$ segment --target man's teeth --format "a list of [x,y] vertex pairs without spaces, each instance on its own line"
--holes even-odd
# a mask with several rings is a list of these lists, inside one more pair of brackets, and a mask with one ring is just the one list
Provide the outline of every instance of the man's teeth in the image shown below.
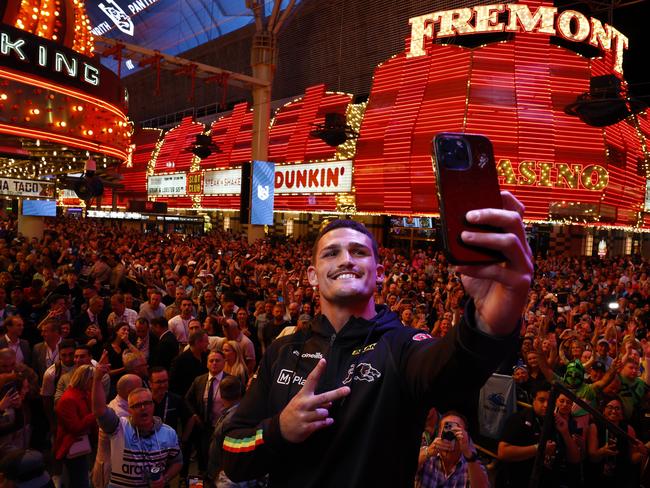
[[347,273],[339,275],[335,278],[338,280],[339,279],[349,279],[356,278],[356,275],[355,275],[351,273]]

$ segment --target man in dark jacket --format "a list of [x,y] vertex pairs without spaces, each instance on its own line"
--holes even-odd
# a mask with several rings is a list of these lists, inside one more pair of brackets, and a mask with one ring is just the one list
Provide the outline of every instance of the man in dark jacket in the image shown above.
[[470,297],[464,319],[438,342],[419,330],[402,327],[398,317],[383,306],[375,307],[373,293],[384,275],[375,240],[362,224],[337,219],[326,226],[317,239],[308,276],[311,285],[319,287],[322,313],[307,330],[276,340],[266,351],[257,378],[225,431],[223,467],[232,481],[257,478],[268,472],[271,486],[412,486],[422,431],[427,412],[433,405],[440,411],[455,409],[466,413],[468,403],[510,350],[516,347],[519,323],[534,269],[521,218],[523,207],[510,193],[503,192],[504,209],[484,209],[467,213],[468,222],[502,228],[504,233],[462,232],[463,241],[501,251],[506,259],[504,263],[479,266],[457,266]]
[[162,317],[158,317],[151,320],[150,324],[151,332],[158,340],[150,344],[149,355],[149,365],[153,367],[158,366],[162,367],[169,371],[173,362],[174,358],[178,355],[179,347],[177,339],[168,327],[167,320]]

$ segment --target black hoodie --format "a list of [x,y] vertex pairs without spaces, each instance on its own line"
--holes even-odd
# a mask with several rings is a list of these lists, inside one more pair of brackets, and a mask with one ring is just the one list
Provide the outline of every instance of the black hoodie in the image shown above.
[[[378,314],[370,321],[352,317],[337,335],[325,316],[315,317],[310,329],[275,340],[261,362],[258,376],[226,430],[224,445],[224,470],[232,481],[256,479],[270,472],[271,487],[413,487],[421,435],[428,410],[434,406],[441,412],[454,408],[467,411],[468,407],[474,409],[476,393],[510,350],[517,345],[518,329],[506,338],[491,337],[478,331],[473,321],[475,305],[470,301],[464,314],[468,321],[463,320],[442,339],[436,340],[421,331],[402,325],[397,315],[384,306],[377,307]],[[335,403],[330,410],[334,424],[312,434],[305,442],[294,444],[282,439],[279,426],[279,413],[300,388],[321,357],[328,361],[316,393],[348,385],[351,389],[349,396]]]

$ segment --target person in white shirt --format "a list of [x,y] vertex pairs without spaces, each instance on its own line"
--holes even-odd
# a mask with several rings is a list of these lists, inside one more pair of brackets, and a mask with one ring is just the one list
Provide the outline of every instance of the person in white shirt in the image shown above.
[[124,296],[118,293],[111,296],[111,305],[112,311],[109,315],[107,321],[108,327],[114,329],[117,324],[124,322],[129,324],[131,330],[135,330],[135,326],[138,315],[136,311],[126,307]]
[[185,298],[181,301],[180,310],[180,314],[173,317],[169,321],[169,327],[176,337],[179,343],[184,344],[188,344],[189,330],[189,322],[193,319],[192,312],[193,303],[190,298]]

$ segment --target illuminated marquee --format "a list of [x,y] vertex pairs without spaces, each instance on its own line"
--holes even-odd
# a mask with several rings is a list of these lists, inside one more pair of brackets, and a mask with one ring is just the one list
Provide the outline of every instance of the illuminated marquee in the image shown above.
[[605,168],[599,165],[589,165],[585,166],[577,164],[556,163],[533,161],[523,161],[517,166],[518,174],[515,173],[511,160],[507,159],[500,159],[497,164],[498,175],[503,178],[502,183],[516,185],[539,186],[577,189],[581,188],[593,191],[603,191],[609,183],[609,173]]
[[55,73],[62,74],[70,78],[78,80],[93,86],[98,86],[100,82],[100,69],[85,61],[85,57],[74,55],[71,50],[53,49],[45,43],[37,42],[40,38],[25,34],[17,36],[4,27],[0,31],[0,55],[7,61],[18,61],[28,65],[32,65],[47,69]]
[[[587,42],[591,45],[604,51],[614,50],[614,69],[622,75],[623,53],[628,47],[628,38],[612,26],[601,23],[597,18],[588,18],[582,13],[572,10],[566,10],[558,14],[558,8],[550,6],[540,6],[533,13],[527,4],[493,4],[435,12],[411,18],[409,22],[411,26],[410,47],[406,57],[418,57],[426,54],[426,43],[438,38],[452,37],[458,35],[510,32],[519,32],[540,33],[550,35],[559,35],[570,41],[579,42]],[[507,13],[507,20],[501,23],[498,16],[502,13]],[[434,24],[439,25],[439,30],[434,34]]]

